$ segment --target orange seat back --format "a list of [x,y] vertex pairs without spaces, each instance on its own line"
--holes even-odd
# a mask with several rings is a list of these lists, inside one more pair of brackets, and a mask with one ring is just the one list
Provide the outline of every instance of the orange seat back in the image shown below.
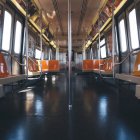
[[29,58],[28,60],[28,69],[31,73],[32,72],[34,71],[33,67],[33,63]]
[[48,60],[41,60],[40,63],[41,61],[42,71],[48,71],[49,67],[49,63]]
[[4,56],[1,52],[0,54],[0,78],[3,78],[8,76],[9,75],[6,63]]
[[60,67],[59,61],[57,60],[49,60],[48,63],[49,61],[48,65],[49,63],[49,71],[59,71]]
[[93,70],[93,60],[83,60],[83,65],[82,69],[85,70]]
[[38,63],[36,59],[33,59],[33,70],[34,72],[38,72],[39,70],[39,68]]
[[107,71],[112,71],[112,58],[108,58],[110,59],[106,59],[105,58],[104,63],[102,67],[102,70]]
[[113,69],[113,65],[112,58],[108,60],[108,67],[107,71],[112,71]]
[[99,61],[99,59],[95,59],[93,62],[93,70],[97,69],[95,70],[99,69],[99,65],[102,65],[104,61],[105,60],[100,59]]
[[137,54],[135,62],[133,71],[133,75],[138,76],[140,76],[140,52],[137,53],[139,54]]
[[108,60],[106,59],[104,59],[103,64],[101,66],[101,70],[102,70],[106,71],[108,68]]

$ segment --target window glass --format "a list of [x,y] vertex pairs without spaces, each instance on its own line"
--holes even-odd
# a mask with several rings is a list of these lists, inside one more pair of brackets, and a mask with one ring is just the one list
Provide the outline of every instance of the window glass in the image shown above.
[[8,51],[10,48],[10,42],[11,32],[12,18],[11,14],[9,12],[5,11],[4,18],[4,25],[3,29],[2,44],[2,49]]
[[104,47],[101,47],[101,58],[106,58],[106,46],[102,46]]
[[18,54],[20,53],[21,45],[21,37],[22,29],[22,25],[18,20],[16,23],[16,27],[15,40],[15,44],[14,49],[15,53],[19,53]]
[[132,49],[135,49],[139,47],[138,31],[137,26],[136,14],[136,10],[134,8],[129,14],[129,23],[130,33],[131,43]]
[[116,49],[115,53],[118,54],[119,50],[118,52],[118,40],[116,27],[115,25],[115,51]]
[[35,58],[40,59],[41,57],[41,51],[37,49],[35,51]]
[[25,36],[25,29],[24,27],[24,31],[23,44],[23,55],[26,55],[26,48],[25,45],[26,47]]
[[125,27],[124,19],[122,19],[119,23],[119,29],[120,33],[119,31],[120,37],[121,42],[120,40],[121,45],[121,51],[124,52],[127,50],[126,38],[126,34]]
[[113,51],[112,53],[113,50],[112,45],[113,41],[112,43],[112,30],[108,33],[107,38],[107,46],[108,50],[107,48],[108,52],[108,55],[111,56],[112,56]]
[[105,44],[105,39],[103,39],[102,41],[101,39],[100,46],[101,46]]

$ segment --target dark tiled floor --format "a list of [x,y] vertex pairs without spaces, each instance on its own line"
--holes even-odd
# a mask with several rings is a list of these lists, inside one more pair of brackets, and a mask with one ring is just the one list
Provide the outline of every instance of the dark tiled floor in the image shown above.
[[66,80],[65,76],[49,77],[46,82],[41,81],[36,84],[38,85],[29,87],[23,91],[21,91],[17,94],[9,95],[4,99],[0,99],[0,140],[140,140],[140,102],[133,97],[126,93],[124,95],[123,91],[119,94],[117,90],[112,90],[101,83],[94,81],[92,77],[88,76],[77,76],[72,79],[72,89],[71,91],[73,99],[73,110],[68,112],[68,98]]

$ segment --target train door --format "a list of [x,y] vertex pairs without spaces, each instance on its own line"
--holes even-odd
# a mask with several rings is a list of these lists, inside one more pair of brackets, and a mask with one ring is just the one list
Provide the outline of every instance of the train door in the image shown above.
[[22,40],[23,26],[23,22],[18,14],[13,14],[16,13],[16,12],[12,10],[9,6],[6,5],[4,8],[3,13],[3,20],[2,29],[1,49],[3,54],[4,54],[7,64],[9,73],[12,74],[20,74],[20,67],[13,59],[14,57],[17,61],[21,62],[21,48]]
[[119,33],[120,47],[120,56],[121,60],[123,60],[128,56],[129,56],[128,59],[121,64],[121,72],[124,73],[128,73],[128,74],[132,73],[134,67],[134,63],[136,58],[136,53],[138,52],[134,50],[137,50],[139,47],[139,42],[138,25],[136,13],[136,9],[134,5],[132,5],[126,10],[127,11],[120,16],[118,22]]
[[[22,44],[23,39],[22,41],[23,35],[23,22],[21,18],[16,14],[15,17],[14,27],[13,36],[14,36],[12,42],[13,40],[12,49],[12,54],[15,58],[16,59],[20,62],[22,61],[21,58],[22,58],[21,53],[22,55],[21,50],[22,52],[21,48]],[[12,61],[12,74],[20,74],[21,70],[20,68],[21,68],[18,63],[13,60]]]
[[2,28],[2,32],[1,47],[2,53],[3,53],[7,63],[9,73],[12,74],[12,65],[11,60],[12,62],[11,58],[8,53],[11,53],[12,49],[12,45],[13,31],[14,18],[14,14],[12,10],[7,6],[3,7],[3,19]]
[[[127,27],[126,16],[124,12],[123,14],[119,16],[118,21],[118,27],[119,35],[119,39],[120,45],[119,43],[120,48],[119,46],[120,56],[120,61],[121,61],[127,57],[128,53],[130,53],[130,51],[128,37]],[[128,73],[129,75],[130,71],[130,56],[125,62],[121,64],[121,69],[120,69],[122,73]]]
[[135,60],[136,58],[137,51],[134,51],[137,50],[139,47],[139,39],[137,22],[136,9],[134,6],[135,5],[131,5],[127,10],[126,15],[127,15],[128,31],[129,41],[130,47],[130,51],[133,52],[133,51],[135,52],[131,54],[133,55],[130,55],[130,61],[131,59],[130,63],[131,67],[130,68],[131,73],[133,72]]

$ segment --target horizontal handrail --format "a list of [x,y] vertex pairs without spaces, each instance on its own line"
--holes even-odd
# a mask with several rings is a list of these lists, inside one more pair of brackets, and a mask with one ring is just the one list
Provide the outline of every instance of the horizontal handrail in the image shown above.
[[113,66],[120,65],[126,61],[129,57],[132,53],[133,55],[133,52],[140,50],[140,48],[136,48],[138,49],[133,50],[128,54],[127,55],[121,62],[113,64],[115,65]]
[[23,64],[18,61],[15,57],[8,52],[4,50],[0,50],[0,52],[4,52],[9,54],[7,55],[11,55],[9,56],[21,66],[26,66],[26,64]]

